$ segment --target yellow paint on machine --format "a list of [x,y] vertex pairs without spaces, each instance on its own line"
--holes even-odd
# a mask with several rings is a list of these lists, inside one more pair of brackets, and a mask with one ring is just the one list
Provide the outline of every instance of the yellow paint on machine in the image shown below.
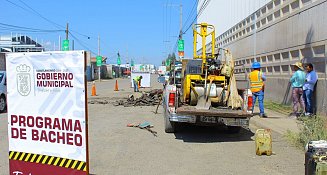
[[258,155],[260,156],[264,154],[268,156],[272,155],[272,141],[271,130],[269,129],[258,129],[255,134],[255,145],[256,155]]
[[[184,80],[184,101],[189,101],[191,90],[191,86],[192,82],[204,82],[206,78],[201,75],[197,75],[189,74],[188,76],[187,74]],[[213,79],[213,82],[216,83],[221,83],[219,84],[223,86],[227,83],[226,82],[225,76],[221,76],[209,75],[207,80]]]

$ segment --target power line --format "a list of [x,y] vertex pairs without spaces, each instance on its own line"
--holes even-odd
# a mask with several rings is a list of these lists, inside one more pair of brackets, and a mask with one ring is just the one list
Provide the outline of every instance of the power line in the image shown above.
[[7,0],[5,0],[11,4],[24,10],[30,12],[29,10],[11,1]]
[[[0,25],[6,26],[6,28],[2,27],[2,28],[6,30],[10,30],[14,29],[18,31],[34,32],[39,33],[44,33],[62,32],[65,27],[47,18],[37,11],[30,6],[28,4],[21,0],[19,0],[23,5],[27,7],[27,8],[24,7],[9,0],[5,0],[15,6],[20,8],[28,12],[38,16],[46,21],[50,23],[60,30],[54,30],[40,29],[25,27],[17,26],[8,24],[0,23]],[[73,32],[78,35],[83,36],[89,39],[92,38],[88,35],[86,35],[74,30],[70,30],[69,33],[81,46],[87,49],[92,53],[96,55],[96,53],[90,49],[79,39],[71,32]]]
[[9,24],[4,23],[0,23],[0,27],[2,26],[6,26],[1,28],[12,29],[17,29],[21,31],[30,31],[35,32],[33,31],[40,32],[61,32],[65,30],[55,30],[45,29],[41,29],[26,27],[20,26]]
[[24,2],[20,0],[19,1],[25,6],[30,9],[27,9],[23,7],[22,6],[15,3],[9,0],[5,0],[8,2],[14,5],[15,6],[20,8],[30,13],[36,14],[36,15],[49,22],[52,24],[54,24],[57,28],[61,28],[57,26],[61,26],[59,25],[46,18],[39,13],[31,7],[29,6]]
[[198,13],[192,22],[183,33],[184,34],[189,30],[197,19],[201,16],[203,12],[206,8],[210,2],[212,0],[204,0]]
[[23,1],[22,0],[18,0],[31,10],[37,15],[43,19],[47,21],[52,24],[58,28],[62,27],[62,26],[50,20],[42,15],[27,4]]
[[75,36],[75,35],[70,32],[69,32],[72,37],[73,38],[83,47],[85,48],[92,53],[96,55],[97,55],[97,53],[93,51],[88,47],[80,40],[76,37]]
[[191,18],[194,12],[196,12],[196,8],[195,8],[199,1],[200,0],[195,0],[194,4],[188,16],[186,21],[185,22],[183,26],[183,29],[188,23],[190,19],[191,21]]
[[[188,27],[183,33],[184,34],[189,30],[197,19],[201,16],[203,12],[206,8],[210,2],[210,0],[204,0],[203,3],[202,3],[199,11],[195,18],[194,18],[192,22]],[[178,43],[178,38],[175,43],[175,45],[172,51],[172,53],[175,53],[177,49]],[[198,3],[197,1],[196,5]]]
[[[191,24],[188,27],[183,33],[184,34],[189,30],[197,19],[201,16],[203,12],[206,8],[210,2],[212,0],[204,0],[202,4],[201,5],[200,9],[196,16],[193,20]],[[178,38],[175,43],[175,45],[172,51],[172,53],[175,53],[177,51],[178,43]],[[198,3],[199,2],[195,3],[198,4]]]
[[[59,24],[47,18],[34,9],[26,3],[24,1],[20,0],[19,0],[22,4],[28,8],[27,10],[25,7],[24,7],[20,5],[9,0],[5,0],[8,2],[14,5],[15,6],[20,8],[28,12],[38,16],[48,22],[55,26],[55,27],[59,29],[63,29],[66,27],[64,26]],[[89,39],[90,39],[90,36],[85,34],[83,34],[79,32],[74,30],[69,30],[81,36],[83,36]]]
[[8,33],[9,32],[14,32],[18,33],[19,32],[23,32],[25,34],[40,34],[53,33],[57,33],[59,32],[49,31],[34,31],[22,30],[18,30],[6,29],[0,28],[0,31],[4,31]]

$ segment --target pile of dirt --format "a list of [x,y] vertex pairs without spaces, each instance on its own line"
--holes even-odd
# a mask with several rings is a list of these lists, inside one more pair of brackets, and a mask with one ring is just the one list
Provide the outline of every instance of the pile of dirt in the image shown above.
[[135,98],[135,95],[129,95],[128,99],[126,100],[119,100],[117,101],[112,105],[117,106],[131,107],[134,106],[154,106],[159,104],[161,96],[162,96],[163,92],[164,91],[160,89],[156,89],[148,92],[144,92],[139,98]]

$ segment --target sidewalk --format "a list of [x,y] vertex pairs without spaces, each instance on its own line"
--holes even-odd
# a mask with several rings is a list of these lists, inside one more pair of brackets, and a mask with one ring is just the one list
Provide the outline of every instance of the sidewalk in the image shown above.
[[[283,114],[267,109],[265,109],[265,111],[268,116],[268,118],[261,118],[257,115],[256,115],[250,119],[250,123],[254,124],[255,125],[260,128],[266,129],[270,129],[282,135],[283,135],[289,130],[293,132],[299,132],[299,121],[295,119],[291,119],[287,116]],[[254,112],[260,112],[258,111],[254,110],[256,111]]]

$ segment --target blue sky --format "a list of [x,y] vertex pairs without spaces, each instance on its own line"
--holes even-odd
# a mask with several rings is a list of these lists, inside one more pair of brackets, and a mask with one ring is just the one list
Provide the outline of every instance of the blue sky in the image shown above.
[[[150,63],[159,65],[164,58],[173,48],[177,39],[179,28],[179,7],[175,6],[180,3],[180,0],[121,0],[117,1],[109,0],[97,0],[91,1],[82,0],[78,1],[62,0],[51,1],[31,0],[2,0],[0,7],[0,23],[40,29],[61,30],[65,30],[66,22],[69,22],[69,26],[72,33],[79,41],[75,40],[75,49],[90,49],[97,54],[97,36],[100,35],[101,39],[101,54],[108,57],[111,63],[115,63],[117,58],[116,53],[119,51],[122,57],[122,63],[124,63],[132,58],[138,63]],[[47,33],[34,33],[18,31],[18,33],[30,35],[33,39],[37,38],[38,42],[42,42],[49,49],[58,48],[59,34],[62,38],[66,37],[64,31]],[[185,55],[189,57],[192,55],[192,33],[190,29],[184,37],[185,39]],[[188,17],[196,0],[182,0],[183,8],[183,16],[184,22]],[[6,30],[0,26],[0,35],[10,34],[11,31],[15,33],[18,30]],[[60,26],[51,23],[52,21],[60,25]],[[34,13],[29,7],[34,8]],[[40,15],[46,18],[48,20],[43,19]],[[192,18],[196,15],[194,12]],[[86,36],[90,36],[89,40]],[[69,37],[72,41],[72,36]],[[84,45],[83,47],[80,42]]]

